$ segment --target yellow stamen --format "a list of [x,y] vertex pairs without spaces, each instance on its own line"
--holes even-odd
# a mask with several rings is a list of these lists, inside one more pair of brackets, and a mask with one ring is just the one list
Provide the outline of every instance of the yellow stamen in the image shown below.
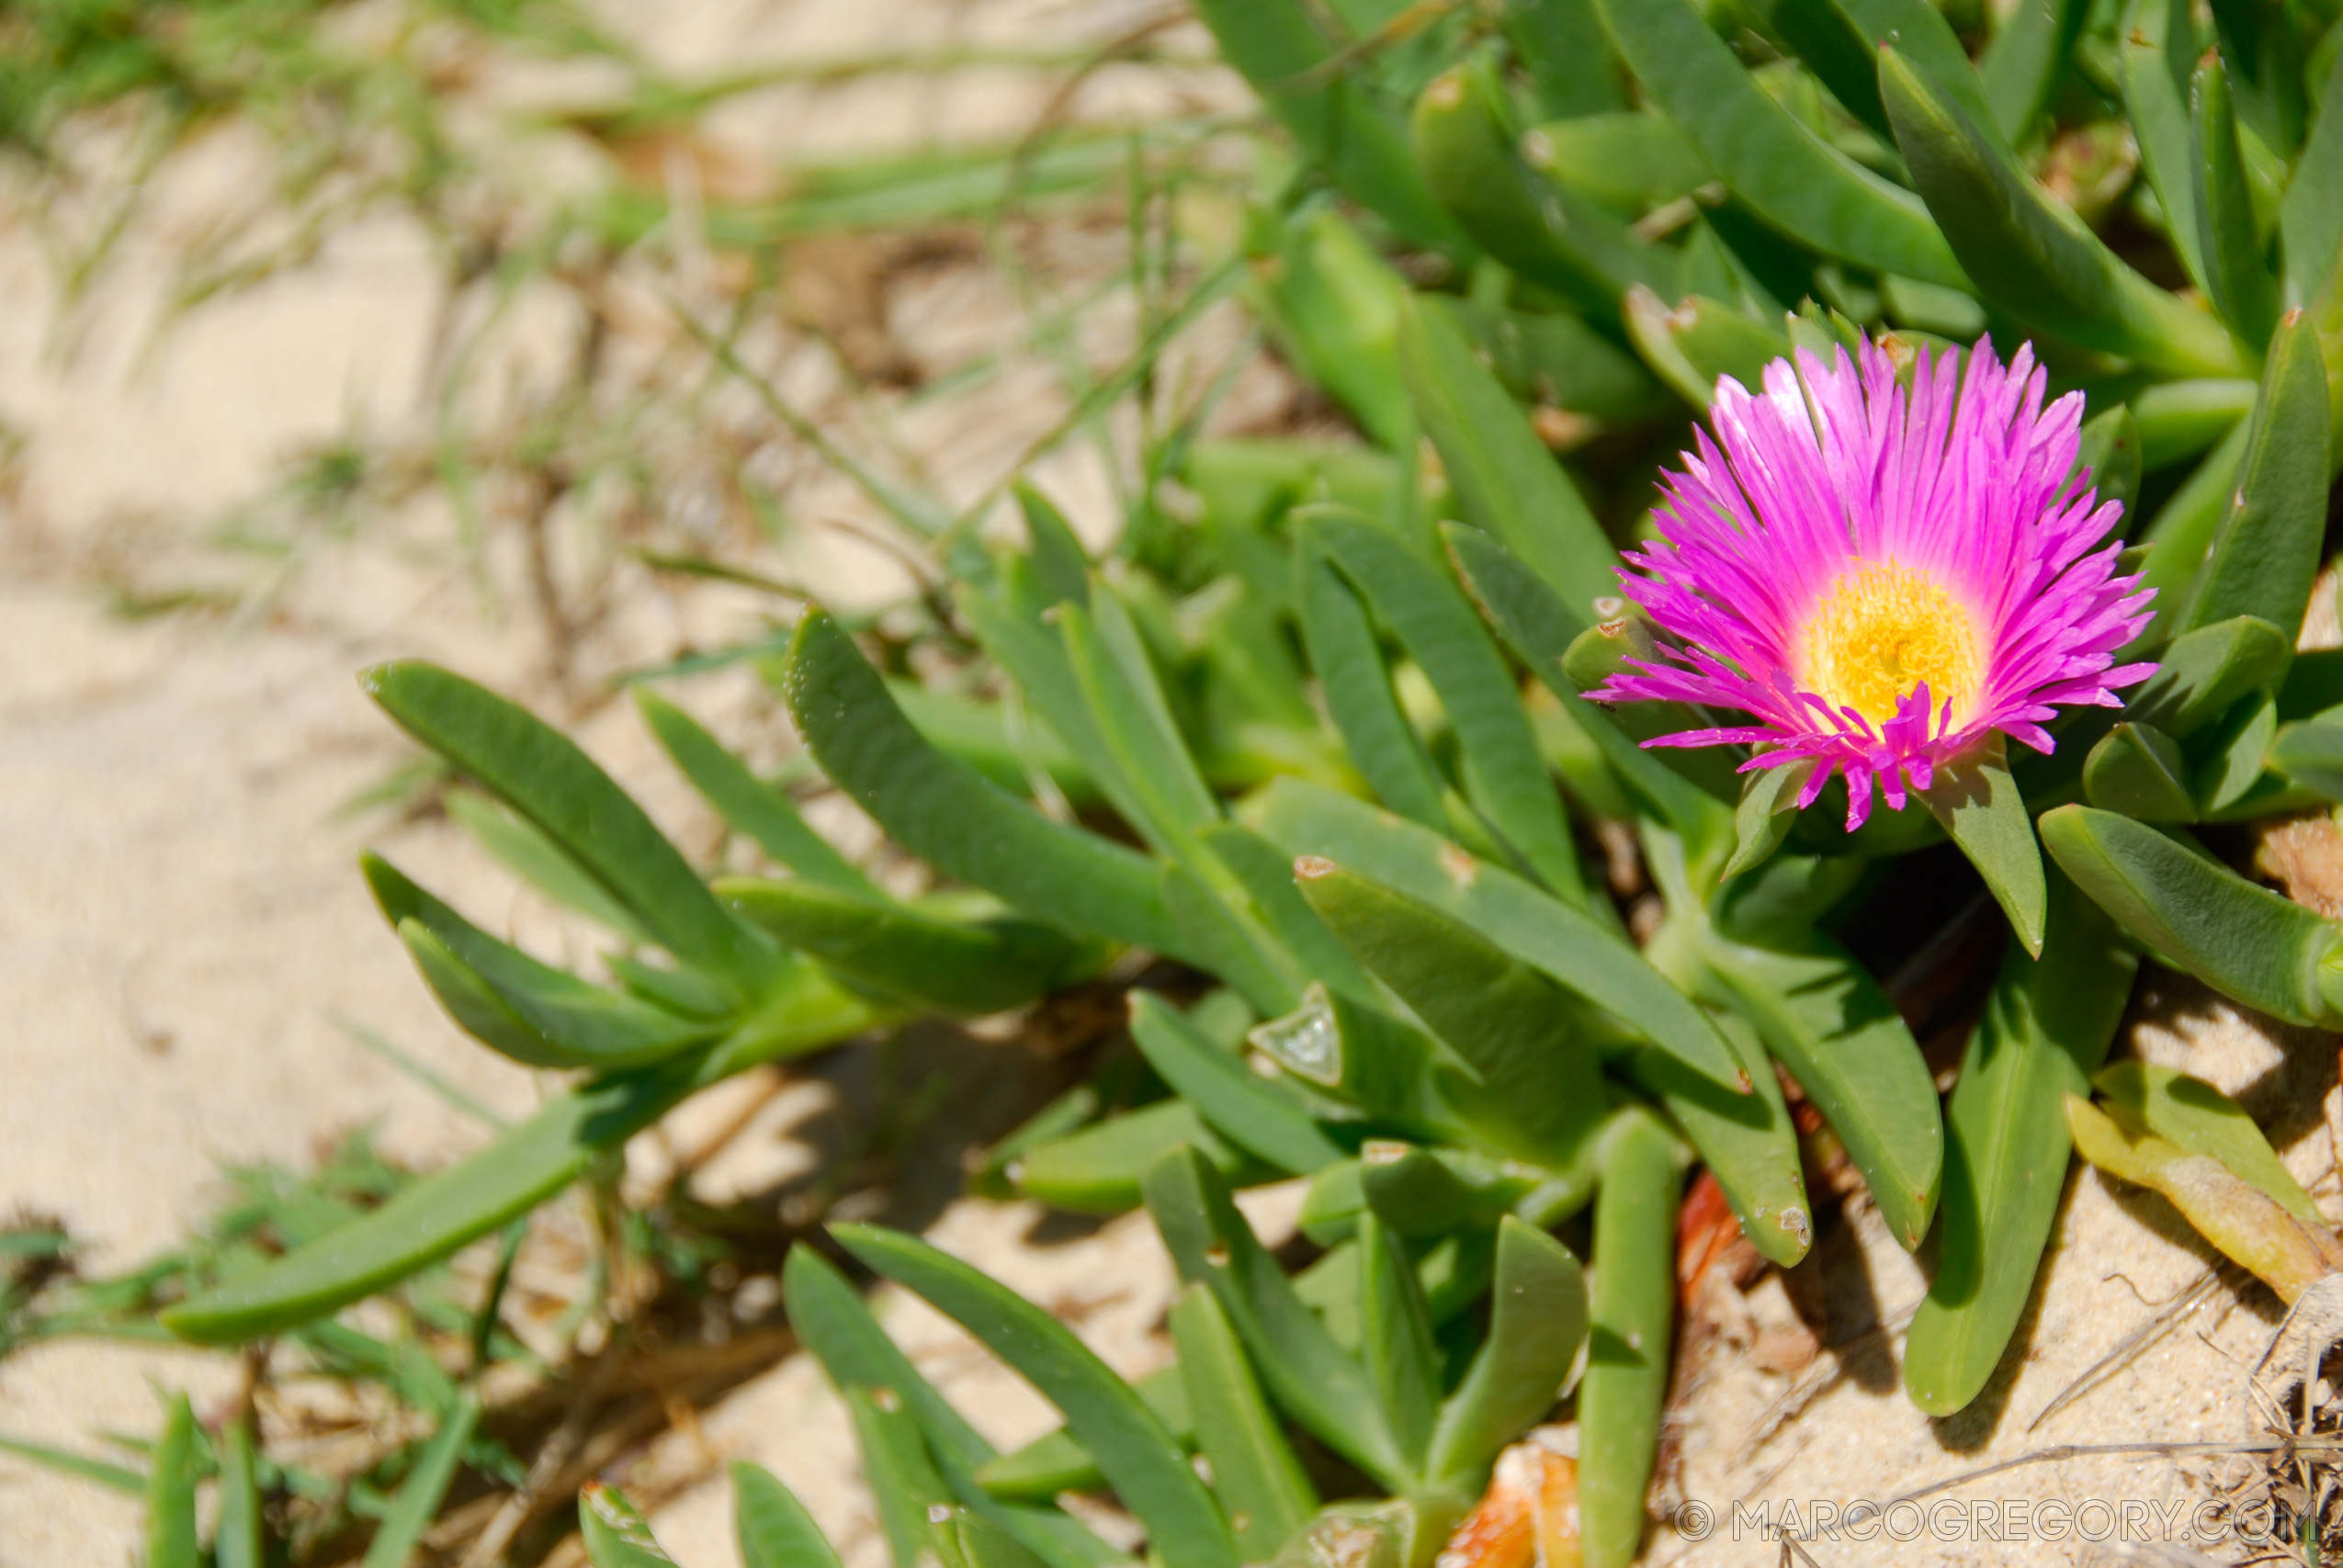
[[1931,706],[1941,713],[1950,698],[1956,727],[1978,696],[1980,639],[1971,614],[1930,572],[1891,563],[1863,563],[1839,577],[1816,605],[1807,626],[1801,682],[1835,708],[1851,707],[1876,726],[1894,716],[1901,700],[1923,681],[1929,686]]

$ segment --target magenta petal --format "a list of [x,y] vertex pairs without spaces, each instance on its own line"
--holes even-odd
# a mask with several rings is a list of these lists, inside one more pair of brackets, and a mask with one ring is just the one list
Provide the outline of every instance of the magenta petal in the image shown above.
[[[2073,474],[2084,407],[2079,393],[2045,402],[2048,380],[2027,344],[2005,366],[1986,338],[1964,355],[1921,351],[1906,384],[1885,352],[1865,339],[1853,356],[1806,353],[1768,366],[1755,392],[1728,378],[1719,380],[1707,429],[1663,482],[1658,538],[1631,552],[1622,589],[1666,635],[1659,660],[1619,674],[1590,695],[1604,701],[1670,700],[1747,714],[1749,721],[1665,736],[1649,745],[1766,744],[1766,766],[1811,758],[1819,764],[1800,790],[1799,806],[1811,805],[1834,772],[1847,781],[1850,830],[1868,818],[1874,791],[1901,810],[1910,789],[1928,790],[1939,767],[2000,733],[2043,752],[2054,745],[2045,727],[2061,706],[2117,705],[2116,690],[2146,678],[2154,664],[2113,665],[2113,656],[2147,625],[2153,593],[2117,571],[2121,508]],[[1797,682],[1813,607],[1851,570],[1891,563],[1926,574],[1968,609],[1981,666],[1963,713],[1918,686],[1878,725]]]

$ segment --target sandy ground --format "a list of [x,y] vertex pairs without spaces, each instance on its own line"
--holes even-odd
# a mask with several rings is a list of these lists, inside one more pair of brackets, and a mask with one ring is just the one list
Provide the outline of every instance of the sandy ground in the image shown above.
[[[47,279],[22,237],[0,236],[0,414],[32,438],[5,532],[10,565],[0,576],[0,1209],[63,1218],[105,1269],[164,1246],[203,1211],[221,1163],[306,1160],[334,1132],[370,1122],[397,1156],[436,1162],[472,1145],[479,1134],[428,1092],[347,1041],[334,1020],[365,1023],[499,1110],[525,1109],[543,1086],[459,1036],[433,1007],[372,908],[350,862],[361,844],[380,843],[434,886],[554,953],[578,935],[441,825],[392,825],[336,811],[410,752],[357,692],[352,672],[384,656],[424,654],[508,689],[527,689],[538,649],[525,614],[486,615],[459,570],[397,551],[357,549],[323,562],[289,613],[255,628],[108,615],[87,570],[101,553],[167,547],[165,533],[125,519],[196,517],[252,493],[292,445],[411,411],[435,283],[414,240],[390,226],[351,237],[311,270],[198,314],[137,368],[153,257],[127,259],[118,299],[69,365],[46,353]],[[1690,1564],[1771,1563],[1779,1550],[1725,1527],[1733,1501],[1886,1498],[2049,1443],[2225,1438],[2243,1431],[2242,1375],[2274,1324],[2264,1303],[2197,1317],[2121,1378],[2031,1434],[2024,1427],[2065,1383],[2203,1268],[2205,1250],[2157,1205],[2074,1177],[2053,1269],[2030,1321],[2028,1348],[1975,1413],[1943,1424],[1922,1418],[1894,1387],[1893,1338],[1857,1345],[1835,1374],[1764,1372],[1737,1353],[1719,1358],[1684,1438],[1681,1493],[1717,1509],[1718,1535],[1699,1545],[1659,1535],[1658,1554]],[[1159,1364],[1171,1278],[1143,1220],[1124,1219],[1072,1241],[1036,1245],[1033,1210],[962,1201],[944,1209],[929,1235],[1058,1311],[1126,1372]],[[694,3],[663,8],[657,47],[679,62],[720,61],[742,46],[835,48],[973,27],[990,36],[1109,36],[1135,12],[1119,6]],[[800,1356],[747,1386],[673,1442],[768,1463],[798,1488],[858,1568],[882,1561],[842,1409]],[[217,1394],[228,1369],[196,1355],[66,1344],[0,1361],[0,1431],[74,1447],[152,1427],[158,1387]],[[2333,1040],[2258,1029],[2170,985],[2141,1047],[2290,1112],[2292,1164],[2309,1180],[2333,1163],[2313,1107],[2334,1079]],[[965,93],[848,88],[770,101],[733,129],[751,143],[832,152],[886,133],[999,130],[1033,104],[1031,85],[996,84]],[[137,1508],[95,1488],[0,1460],[0,1568],[84,1568],[135,1556]],[[910,422],[904,433],[955,483],[977,486],[1061,404],[1037,367],[975,412],[945,407]],[[1041,1402],[922,1306],[889,1297],[881,1312],[990,1437],[1014,1443],[1049,1424]],[[2100,1458],[2017,1470],[1952,1494],[1963,1498],[2166,1499],[2203,1495],[2205,1464]],[[759,605],[735,592],[646,590],[600,653],[613,662],[755,628]],[[688,844],[707,843],[707,824],[621,704],[586,716],[581,739]],[[1894,1322],[1922,1288],[1918,1268],[1857,1217],[1828,1243],[1843,1310]],[[1822,1564],[2071,1562],[2075,1544],[1923,1538],[1915,1543],[1815,1542]],[[712,1568],[734,1562],[725,1486],[711,1482],[663,1510],[658,1525],[680,1562]],[[884,558],[819,535],[788,565],[847,592],[888,592]],[[938,334],[1004,308],[979,278],[940,283],[920,309]],[[1073,454],[1051,476],[1091,528],[1106,525],[1103,476]],[[771,1117],[771,1169],[812,1158],[790,1131],[822,1111],[818,1086]],[[685,700],[745,720],[758,705],[744,683],[713,682]],[[1252,1201],[1273,1236],[1293,1204],[1287,1190]],[[1759,1437],[1784,1397],[1817,1386],[1799,1416]],[[1775,1280],[1751,1296],[1759,1321],[1788,1312]],[[862,503],[841,485],[817,509],[850,515]]]

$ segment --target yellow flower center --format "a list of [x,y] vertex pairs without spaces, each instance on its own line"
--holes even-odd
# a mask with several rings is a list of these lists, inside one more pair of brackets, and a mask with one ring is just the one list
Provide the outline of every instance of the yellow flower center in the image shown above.
[[1975,702],[1980,678],[1979,638],[1971,614],[1930,572],[1892,563],[1862,565],[1839,577],[1817,604],[1807,623],[1802,682],[1835,708],[1852,708],[1876,726],[1893,717],[1904,697],[1925,681],[1932,707],[1940,712],[1950,698],[1956,726]]

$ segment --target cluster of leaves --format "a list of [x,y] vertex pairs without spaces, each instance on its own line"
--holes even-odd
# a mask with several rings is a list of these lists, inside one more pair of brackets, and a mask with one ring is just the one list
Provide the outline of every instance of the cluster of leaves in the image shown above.
[[[2071,1150],[2160,1190],[2286,1292],[2329,1267],[2315,1219],[2249,1123],[2199,1084],[2119,1067],[2099,1077],[2143,950],[2246,1004],[2298,1022],[2343,1019],[2343,929],[2246,880],[2202,847],[2189,828],[2343,798],[2343,658],[2295,652],[2324,547],[2343,344],[2343,31],[2322,8],[2166,4],[2024,6],[1980,39],[1925,0],[1523,0],[1486,16],[1364,0],[1206,0],[1198,10],[1305,154],[1307,172],[1253,213],[1251,303],[1291,359],[1356,418],[1365,446],[1172,438],[1155,446],[1113,558],[1094,562],[1042,493],[1021,490],[1026,545],[983,547],[965,526],[928,530],[952,586],[934,616],[979,658],[956,694],[882,678],[835,618],[809,607],[768,672],[818,767],[945,889],[900,898],[835,852],[777,789],[666,700],[643,696],[645,721],[716,811],[788,874],[705,881],[583,752],[519,707],[430,665],[389,665],[367,682],[391,718],[510,811],[505,827],[621,935],[602,985],[538,963],[374,858],[366,874],[425,981],[467,1032],[513,1059],[586,1076],[481,1154],[163,1314],[184,1337],[229,1344],[317,1323],[522,1217],[688,1095],[728,1076],[927,1015],[987,1016],[1154,958],[1218,983],[1184,1011],[1145,985],[1130,992],[1143,1092],[1081,1087],[998,1148],[979,1186],[1092,1213],[1146,1206],[1184,1280],[1172,1369],[1130,1387],[1030,1303],[906,1235],[841,1226],[842,1247],[962,1324],[1060,1408],[1065,1429],[1014,1455],[996,1455],[884,1337],[835,1268],[801,1247],[787,1271],[790,1322],[847,1396],[896,1560],[1095,1568],[1120,1557],[1052,1499],[1111,1489],[1168,1563],[1432,1558],[1509,1441],[1575,1384],[1582,1558],[1602,1568],[1636,1554],[1670,1359],[1676,1192],[1697,1159],[1766,1258],[1796,1264],[1817,1224],[1785,1077],[1820,1116],[1896,1240],[1941,1260],[1906,1346],[1906,1388],[1930,1413],[1967,1406],[2004,1357],[2033,1282]],[[2050,756],[1989,760],[1854,835],[1729,750],[1643,750],[1638,742],[1710,720],[1661,704],[1599,711],[1579,696],[1651,642],[1616,599],[1616,536],[1641,525],[1652,473],[1719,377],[1871,333],[1952,351],[1982,331],[2033,341],[2056,381],[2089,400],[2086,463],[2117,498],[2161,608],[2134,651],[2162,667],[2121,709],[2069,716]],[[1953,851],[1973,865],[2012,931],[1948,1102],[1860,944],[1861,911],[1941,890]],[[1324,1254],[1290,1279],[1234,1210],[1231,1188],[1307,1176],[1303,1228]],[[771,1478],[741,1474],[742,1540],[752,1561],[825,1565],[829,1551]],[[1624,825],[1659,896],[1630,926],[1593,865],[1596,823]],[[660,1559],[623,1499],[590,1492],[582,1518],[600,1568]]]

